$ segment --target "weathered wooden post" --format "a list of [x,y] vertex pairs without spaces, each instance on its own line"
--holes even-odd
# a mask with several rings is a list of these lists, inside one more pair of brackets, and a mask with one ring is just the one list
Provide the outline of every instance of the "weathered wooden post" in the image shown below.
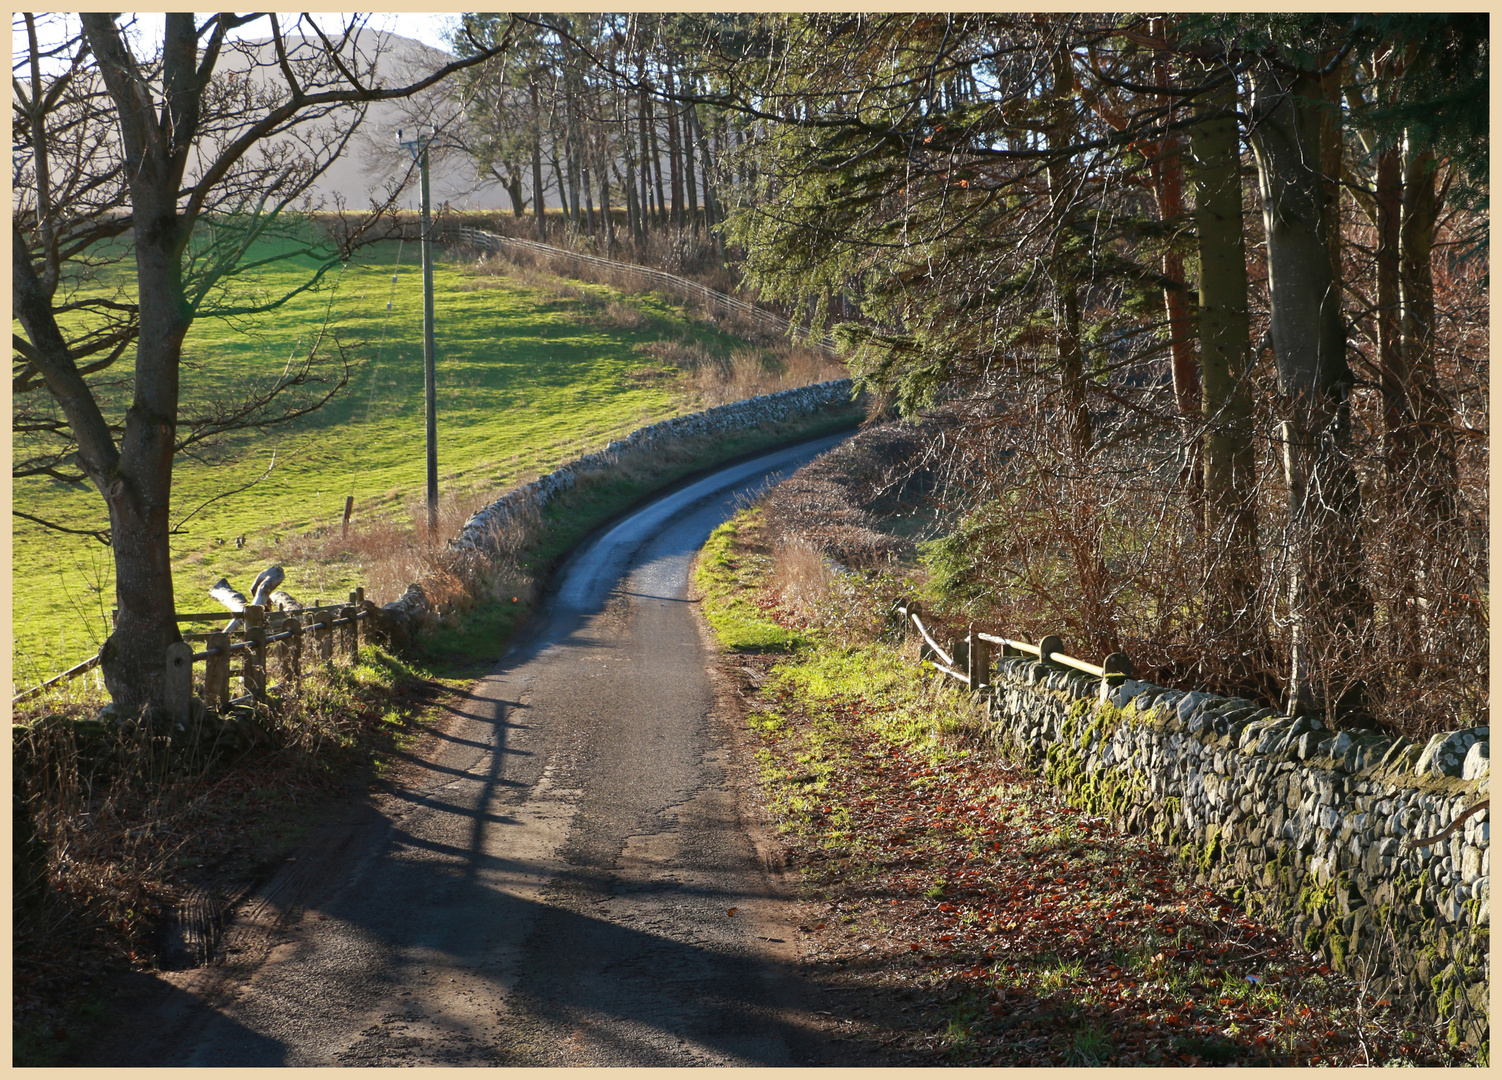
[[229,700],[230,660],[231,637],[228,633],[216,632],[209,635],[206,642],[206,649],[212,654],[206,659],[204,677],[204,699],[206,704],[221,706]]
[[953,670],[966,675],[968,685],[969,653],[968,638],[964,639],[950,638],[947,643],[949,653],[953,661]]
[[300,683],[302,676],[302,624],[295,615],[284,621],[283,628],[290,636],[283,643],[285,660],[288,676],[294,683]]
[[359,641],[358,621],[355,617],[355,608],[347,606],[340,609],[339,615],[341,619],[345,620],[343,637],[347,663],[353,664],[357,658]]
[[192,683],[192,647],[185,642],[179,641],[168,644],[165,654],[164,686],[163,701],[166,718],[174,727],[178,725],[187,726],[191,719]]
[[244,691],[258,701],[264,700],[266,688],[266,633],[264,609],[259,605],[247,605],[244,612],[245,636],[251,645],[243,651],[242,680]]
[[981,638],[973,625],[966,640],[968,652],[967,685],[970,690],[975,691],[990,686],[989,678],[991,662],[990,651],[990,643]]
[[333,654],[333,615],[330,609],[320,608],[314,611],[315,626],[314,635],[319,660],[322,665],[327,666],[332,662]]

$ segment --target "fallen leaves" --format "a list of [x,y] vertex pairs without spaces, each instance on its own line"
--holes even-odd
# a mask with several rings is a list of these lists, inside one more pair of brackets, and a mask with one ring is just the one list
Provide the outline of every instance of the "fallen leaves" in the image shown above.
[[[941,998],[900,1041],[923,1060],[1010,1066],[1227,1064],[1258,1065],[1360,1064],[1378,1061],[1449,1065],[1462,1060],[1431,1032],[1415,1032],[1385,1005],[1362,1001],[1357,987],[1199,883],[1184,865],[1145,840],[1118,832],[1110,822],[1064,804],[1028,769],[967,749],[895,736],[880,700],[846,694],[823,698],[780,691],[775,677],[766,684],[781,725],[760,730],[769,789],[793,863],[801,864],[810,892],[853,932],[871,935],[859,949],[843,936],[825,943],[835,970],[855,965],[882,986],[918,985]],[[778,775],[819,776],[816,799],[780,795]],[[837,848],[822,823],[833,814],[845,822]]]

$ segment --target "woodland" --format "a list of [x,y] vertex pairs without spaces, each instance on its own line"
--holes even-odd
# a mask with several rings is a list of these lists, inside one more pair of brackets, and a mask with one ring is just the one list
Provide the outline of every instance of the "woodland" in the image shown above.
[[455,41],[460,55],[514,34],[507,58],[465,76],[466,147],[545,237],[549,196],[579,242],[625,253],[694,238],[759,297],[838,335],[857,378],[930,435],[922,466],[939,470],[934,539],[923,547],[936,609],[957,627],[982,623],[1034,638],[1053,631],[1088,654],[1126,651],[1149,678],[1248,694],[1347,724],[1383,726],[1413,735],[1485,721],[1487,671],[1487,17],[1483,15],[1139,15],[997,14],[468,16]]

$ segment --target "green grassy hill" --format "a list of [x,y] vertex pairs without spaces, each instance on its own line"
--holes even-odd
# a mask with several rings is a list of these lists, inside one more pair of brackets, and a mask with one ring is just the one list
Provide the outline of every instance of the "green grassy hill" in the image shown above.
[[[350,566],[299,560],[291,547],[319,529],[337,532],[346,496],[354,496],[357,524],[384,517],[409,523],[425,484],[421,328],[421,274],[418,245],[392,242],[368,249],[318,292],[301,295],[273,314],[243,324],[201,318],[190,333],[183,360],[184,414],[208,400],[267,385],[304,354],[328,316],[329,339],[336,335],[353,367],[350,385],[323,409],[283,427],[236,433],[207,461],[179,457],[174,488],[178,519],[203,506],[173,538],[177,610],[216,610],[205,590],[221,574],[246,591],[253,575],[271,561],[287,568],[286,588],[305,599],[340,596],[356,583]],[[624,296],[604,286],[577,284],[548,288],[440,260],[435,271],[440,475],[451,521],[499,492],[645,423],[694,407],[681,383],[639,347],[667,339],[709,355],[725,356],[745,343],[687,315],[678,302],[656,294]],[[14,682],[21,688],[92,654],[107,633],[114,589],[109,549],[90,539],[58,534],[17,519],[14,530]],[[44,480],[16,484],[15,507],[74,527],[103,528],[107,523],[98,493]],[[307,276],[306,267],[293,264],[266,271],[256,286],[270,294]],[[248,490],[228,495],[262,475],[275,458],[271,474]]]

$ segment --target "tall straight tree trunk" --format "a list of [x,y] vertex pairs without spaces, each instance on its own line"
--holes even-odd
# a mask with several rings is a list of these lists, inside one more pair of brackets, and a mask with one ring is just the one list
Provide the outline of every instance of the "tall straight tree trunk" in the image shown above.
[[668,209],[663,180],[661,158],[654,107],[649,96],[648,131],[650,146],[650,159],[658,213],[657,220],[659,227],[666,226],[668,222]]
[[712,230],[717,222],[714,191],[711,176],[711,163],[709,139],[697,112],[697,105],[694,110],[694,124],[698,145],[697,155],[704,198],[704,216],[706,230]]
[[[1052,270],[1055,282],[1055,336],[1065,414],[1064,424],[1070,455],[1078,462],[1088,456],[1093,441],[1092,422],[1087,399],[1080,326],[1078,286],[1068,249],[1074,218],[1072,203],[1075,196],[1072,162],[1061,154],[1051,156],[1047,169],[1050,202],[1049,227],[1053,234]],[[1053,63],[1054,89],[1050,112],[1050,148],[1058,151],[1075,143],[1076,127],[1072,110],[1073,71],[1069,54],[1062,48],[1054,51]]]
[[[680,110],[669,100],[666,104],[671,203],[671,220],[674,225],[681,228],[684,224],[684,201],[682,155],[679,116]],[[671,95],[675,90],[673,67],[670,62],[665,69],[667,91]]]
[[1410,422],[1403,427],[1399,460],[1419,493],[1424,515],[1433,521],[1448,517],[1453,510],[1456,469],[1454,451],[1447,436],[1449,418],[1438,387],[1433,346],[1435,312],[1432,255],[1441,202],[1437,191],[1437,163],[1431,151],[1410,152],[1405,166],[1400,233],[1400,283],[1405,384]]
[[1244,622],[1259,580],[1251,387],[1246,383],[1250,359],[1247,281],[1240,173],[1240,144],[1236,114],[1237,98],[1235,76],[1222,68],[1223,84],[1200,105],[1201,121],[1190,129],[1191,160],[1200,271],[1198,322],[1201,362],[1201,418],[1204,426],[1203,455],[1204,528],[1206,548],[1216,560],[1207,578],[1206,623],[1215,633],[1255,630]]
[[687,106],[682,112],[684,158],[688,217],[695,237],[699,234],[700,224],[699,219],[695,159],[694,110],[692,106]]
[[559,153],[559,149],[555,144],[551,158],[555,180],[555,185],[559,194],[561,206],[565,220],[571,222],[574,218],[574,214],[569,201],[568,185],[565,177],[563,160]]
[[[638,200],[634,162],[629,150],[625,155],[626,173],[624,184],[629,227],[635,244],[640,244],[644,238],[643,226]],[[629,145],[630,133],[628,129],[626,141]]]
[[606,167],[602,165],[599,170],[601,207],[606,243],[607,255],[613,251],[615,241],[614,222],[610,202],[609,174]]
[[593,197],[590,188],[590,180],[589,169],[587,165],[581,165],[581,171],[583,196],[585,204],[585,218],[588,230],[592,235],[595,230],[595,219]]
[[1383,453],[1385,486],[1393,511],[1400,510],[1398,479],[1404,473],[1403,462],[1408,457],[1405,435],[1410,415],[1407,392],[1410,382],[1403,350],[1400,280],[1400,231],[1402,220],[1402,150],[1398,145],[1380,151],[1377,155],[1375,185],[1377,247],[1375,255],[1378,355],[1383,407]]
[[1291,663],[1288,690],[1290,708],[1327,711],[1360,704],[1360,687],[1336,682],[1350,666],[1370,625],[1371,603],[1362,581],[1364,558],[1360,534],[1360,492],[1350,452],[1349,391],[1352,379],[1345,357],[1345,329],[1328,231],[1334,224],[1321,172],[1320,117],[1312,104],[1323,97],[1318,79],[1261,64],[1254,71],[1252,134],[1266,234],[1271,334],[1277,365],[1282,418],[1279,424],[1289,516]]
[[581,224],[581,217],[579,171],[580,165],[577,136],[570,116],[566,126],[564,144],[565,174],[567,178],[569,194],[568,199],[570,221],[577,229]]
[[[1192,494],[1200,483],[1199,462],[1202,449],[1190,433],[1196,424],[1200,395],[1198,364],[1194,348],[1194,335],[1187,296],[1182,289],[1164,287],[1164,300],[1168,326],[1172,377],[1176,407],[1182,423],[1186,445],[1185,477]],[[1159,163],[1154,187],[1160,221],[1171,222],[1179,220],[1185,212],[1183,197],[1183,172],[1178,135],[1168,134],[1159,148]],[[1185,279],[1182,255],[1176,247],[1169,246],[1162,256],[1164,278],[1181,284]],[[1165,89],[1171,84],[1166,52],[1159,52],[1155,67],[1155,83]],[[1166,19],[1154,19],[1154,37],[1169,41],[1171,29]],[[1163,97],[1167,110],[1164,123],[1171,125],[1175,118],[1173,97]]]
[[532,142],[532,163],[534,207],[536,218],[537,233],[539,242],[545,242],[547,238],[546,230],[545,205],[546,200],[542,166],[541,135],[541,109],[538,89],[534,81],[529,86],[532,110],[536,125]]
[[649,223],[654,215],[650,199],[650,146],[648,130],[649,122],[649,97],[644,87],[639,94],[638,122],[640,141],[640,202],[644,217],[644,224]]

